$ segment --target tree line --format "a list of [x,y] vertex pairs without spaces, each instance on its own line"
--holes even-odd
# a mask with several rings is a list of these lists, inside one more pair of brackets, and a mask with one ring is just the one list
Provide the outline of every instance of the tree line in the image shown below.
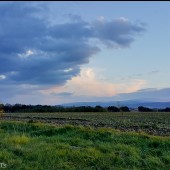
[[0,106],[0,110],[2,110],[7,113],[21,112],[25,113],[38,112],[108,112],[106,111],[113,112],[118,112],[122,111],[125,112],[129,112],[130,110],[127,106],[121,107],[119,108],[115,106],[103,107],[98,105],[94,107],[90,106],[75,106],[69,107],[59,106],[41,105],[33,105],[17,104],[13,105],[9,104],[4,104],[6,105],[1,104]]
[[[17,112],[28,113],[35,112],[39,113],[38,112],[44,113],[42,112],[130,112],[130,109],[126,106],[119,107],[113,106],[104,107],[100,106],[99,105],[94,107],[90,106],[79,106],[67,107],[59,106],[41,105],[34,105],[16,104],[13,105],[9,104],[0,104],[0,112],[12,113]],[[155,111],[164,112],[170,112],[170,108],[161,109],[157,109],[157,110],[141,106],[139,106],[138,109],[139,112],[151,112]]]

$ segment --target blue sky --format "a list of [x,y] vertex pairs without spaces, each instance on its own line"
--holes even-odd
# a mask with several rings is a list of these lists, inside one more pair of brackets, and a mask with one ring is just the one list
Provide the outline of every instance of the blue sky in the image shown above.
[[170,12],[170,2],[85,2],[1,2],[0,5],[0,74],[0,102],[6,103],[45,104],[57,104],[80,101],[97,101],[139,99],[143,99],[165,101],[169,101],[170,81],[169,77],[170,69],[169,65],[170,61],[170,52],[169,48],[170,40]]

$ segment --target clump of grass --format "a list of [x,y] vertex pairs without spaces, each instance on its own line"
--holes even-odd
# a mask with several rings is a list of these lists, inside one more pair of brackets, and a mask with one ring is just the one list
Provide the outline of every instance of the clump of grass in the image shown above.
[[29,141],[31,139],[24,134],[21,135],[17,135],[9,136],[6,138],[6,141],[10,143],[10,144],[19,145],[27,144]]

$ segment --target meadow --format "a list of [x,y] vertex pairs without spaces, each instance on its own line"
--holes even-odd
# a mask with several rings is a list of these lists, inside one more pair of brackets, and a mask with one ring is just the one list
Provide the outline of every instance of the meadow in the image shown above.
[[134,131],[138,132],[143,131],[149,134],[153,135],[166,136],[170,136],[170,113],[166,112],[113,112],[59,112],[55,113],[5,113],[3,119],[10,120],[18,120],[25,121],[40,122],[56,124],[62,124],[81,125],[85,126],[102,127],[110,127],[116,129],[118,129],[124,131]]
[[[45,170],[43,169],[52,170],[90,170],[139,170],[166,170],[170,169],[170,138],[169,134],[170,128],[170,113],[111,113],[106,113],[30,113],[10,113],[6,114],[1,118],[0,125],[0,163],[4,163],[9,170]],[[152,135],[149,135],[151,130],[152,129]]]

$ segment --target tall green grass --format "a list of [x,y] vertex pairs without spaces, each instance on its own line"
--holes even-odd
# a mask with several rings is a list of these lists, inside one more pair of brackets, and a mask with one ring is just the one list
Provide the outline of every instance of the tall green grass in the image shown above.
[[73,170],[115,170],[135,170],[139,169],[158,170],[168,170],[170,167],[170,137],[165,137],[151,136],[144,133],[122,132],[108,128],[103,128],[95,129],[91,127],[74,126],[68,125],[58,127],[50,125],[37,123],[8,122],[4,121],[0,123],[0,161],[7,165],[6,169],[13,170],[45,170],[58,170],[62,169]]

